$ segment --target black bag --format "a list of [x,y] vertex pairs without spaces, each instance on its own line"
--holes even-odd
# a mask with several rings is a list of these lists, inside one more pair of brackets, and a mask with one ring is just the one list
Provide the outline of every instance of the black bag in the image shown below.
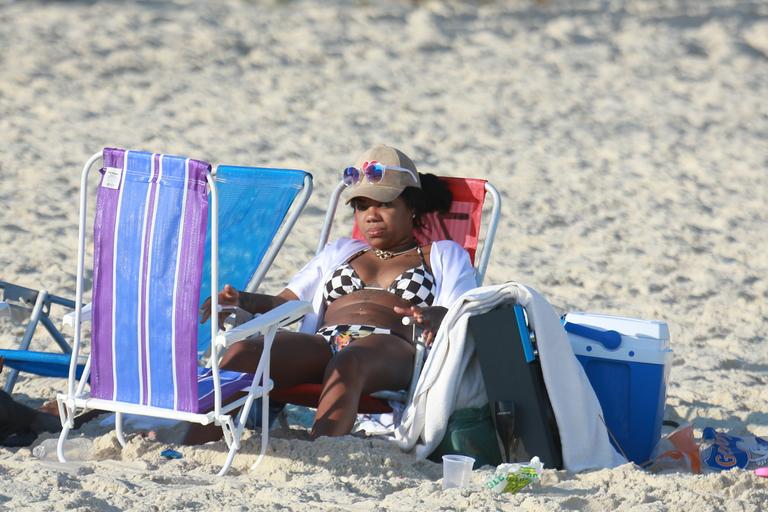
[[562,469],[563,465],[559,431],[545,385],[535,339],[528,327],[524,309],[517,304],[504,304],[486,313],[472,317],[468,322],[468,333],[474,340],[489,402],[502,460],[506,462],[526,462],[533,456],[538,456],[546,467]]

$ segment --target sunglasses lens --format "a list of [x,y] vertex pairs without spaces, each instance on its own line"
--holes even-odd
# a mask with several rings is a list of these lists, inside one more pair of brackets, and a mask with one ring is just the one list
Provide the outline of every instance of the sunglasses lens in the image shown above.
[[343,182],[348,186],[352,185],[358,182],[360,178],[360,173],[358,169],[354,167],[347,167],[343,172]]
[[374,163],[369,165],[365,168],[365,173],[369,181],[373,183],[377,183],[381,181],[385,169],[383,165],[378,163]]

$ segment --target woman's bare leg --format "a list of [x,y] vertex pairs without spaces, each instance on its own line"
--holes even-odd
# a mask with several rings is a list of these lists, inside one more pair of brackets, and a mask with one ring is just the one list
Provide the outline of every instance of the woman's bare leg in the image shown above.
[[354,424],[361,395],[385,389],[404,389],[409,385],[413,369],[414,348],[410,343],[396,336],[376,334],[357,339],[337,354],[328,365],[323,382],[323,388],[311,434],[313,438],[324,436],[336,436],[349,434]]
[[[272,346],[270,357],[270,376],[274,382],[276,388],[289,387],[303,383],[322,382],[326,367],[333,355],[326,341],[320,336],[294,332],[280,332],[276,336]],[[243,372],[254,372],[261,356],[264,341],[260,337],[233,344],[222,358],[220,368],[228,370]]]
[[[277,387],[286,387],[309,382],[322,382],[326,367],[331,359],[332,353],[326,341],[320,336],[291,332],[281,332],[276,335],[270,354],[270,376]],[[252,372],[256,370],[263,349],[263,341],[260,337],[255,339],[242,341],[231,346],[221,360],[220,368],[233,371]],[[222,437],[221,427],[212,424],[206,425],[192,424],[185,437],[183,444],[195,445],[217,440]],[[234,395],[229,401],[235,399],[242,395]]]

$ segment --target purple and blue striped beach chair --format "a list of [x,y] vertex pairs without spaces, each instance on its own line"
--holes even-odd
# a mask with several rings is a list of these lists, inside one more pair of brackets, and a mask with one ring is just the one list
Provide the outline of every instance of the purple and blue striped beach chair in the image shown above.
[[[211,349],[210,369],[198,366],[198,318],[202,282],[206,291],[219,289],[219,257],[229,254],[219,243],[219,182],[223,179],[213,176],[208,162],[179,157],[109,148],[91,158],[82,172],[74,353],[76,359],[81,347],[81,326],[88,174],[96,162],[103,160],[95,213],[91,354],[82,379],[75,380],[75,364],[70,364],[67,394],[58,396],[63,428],[59,441],[58,458],[63,462],[63,447],[78,408],[115,411],[117,438],[123,446],[122,417],[125,413],[183,420],[203,424],[214,423],[221,426],[230,451],[220,475],[228,471],[237,449],[253,399],[263,399],[263,417],[267,414],[268,394],[273,385],[269,377],[269,349],[278,328],[298,319],[310,309],[308,303],[288,303],[224,334],[218,330],[218,314],[211,315],[210,329]],[[265,351],[252,375],[218,369],[219,353],[230,344],[256,334],[264,335]],[[268,429],[262,429],[262,444],[258,464],[264,456],[268,439]],[[238,173],[254,173],[258,168],[217,168]],[[205,244],[209,244],[210,264],[207,274],[204,270]],[[275,235],[278,226],[262,226],[270,238]],[[227,400],[241,391],[247,393],[226,404]],[[217,310],[216,293],[211,295],[213,311]],[[90,393],[84,390],[90,376]],[[280,171],[267,169],[268,174]]]

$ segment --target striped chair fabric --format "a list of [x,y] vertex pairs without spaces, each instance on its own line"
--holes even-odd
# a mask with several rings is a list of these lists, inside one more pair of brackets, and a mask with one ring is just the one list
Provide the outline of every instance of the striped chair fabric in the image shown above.
[[[207,162],[180,157],[108,148],[103,151],[104,166],[98,190],[94,231],[94,268],[91,396],[98,398],[189,412],[200,412],[211,406],[213,388],[209,372],[197,366],[197,332],[205,237],[208,219],[208,200],[206,176],[211,167]],[[251,384],[247,374],[223,372],[223,394],[230,394]]]

